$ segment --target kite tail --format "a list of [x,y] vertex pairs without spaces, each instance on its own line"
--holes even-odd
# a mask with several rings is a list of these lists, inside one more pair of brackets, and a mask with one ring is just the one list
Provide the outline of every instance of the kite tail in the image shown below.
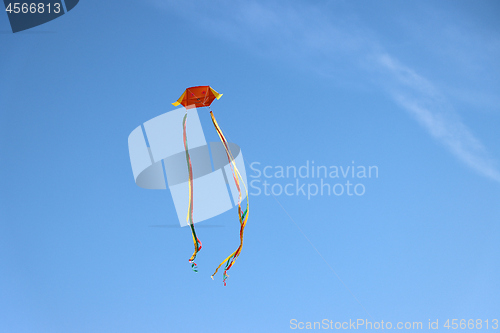
[[[214,125],[221,140],[224,146],[228,159],[232,172],[233,176],[238,192],[239,196],[238,203],[238,211],[240,226],[240,244],[236,251],[235,251],[224,260],[217,268],[211,277],[213,278],[223,264],[226,264],[223,275],[224,286],[226,286],[226,280],[228,277],[227,271],[230,269],[238,257],[241,251],[243,244],[243,239],[244,229],[246,225],[248,219],[249,203],[248,196],[248,192],[245,184],[242,177],[238,170],[234,161],[234,158],[229,148],[227,141],[224,136],[214,116],[212,111],[210,109],[210,114]],[[246,209],[243,213],[241,205],[242,197],[242,193],[240,185],[240,179],[244,187],[246,195],[247,201]]]
[[192,166],[190,157],[188,149],[187,134],[186,130],[187,114],[187,109],[186,113],[183,119],[183,137],[187,163],[189,174],[189,178],[188,182],[189,186],[189,202],[187,218],[186,217],[187,222],[190,226],[195,249],[194,252],[189,260],[190,263],[194,272],[198,272],[196,263],[194,261],[198,252],[202,249],[202,245],[201,241],[197,238],[194,226],[193,217],[193,177]]

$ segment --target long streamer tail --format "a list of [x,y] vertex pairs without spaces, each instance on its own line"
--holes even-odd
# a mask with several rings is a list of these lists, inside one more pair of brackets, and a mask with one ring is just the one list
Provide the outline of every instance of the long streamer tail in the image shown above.
[[[214,125],[219,136],[224,146],[232,172],[235,183],[239,194],[238,205],[238,213],[240,225],[240,243],[239,247],[220,264],[212,275],[212,279],[218,271],[220,267],[224,264],[226,264],[223,275],[224,286],[226,286],[226,280],[228,277],[227,271],[231,268],[238,257],[240,255],[243,244],[243,239],[244,229],[246,225],[248,218],[249,207],[248,192],[245,184],[242,177],[237,168],[235,163],[234,158],[229,148],[227,141],[224,136],[222,131],[219,126],[216,120],[212,111],[210,109],[210,114]],[[240,184],[240,180],[243,185],[246,194],[247,202],[245,211],[243,211],[241,207],[242,197],[242,192]]]
[[196,263],[194,261],[198,252],[202,249],[202,245],[201,241],[197,238],[194,226],[193,217],[193,177],[192,166],[188,148],[187,133],[186,129],[187,117],[187,109],[186,113],[183,119],[183,138],[186,156],[186,160],[188,168],[189,174],[189,178],[188,182],[189,188],[189,200],[188,213],[186,218],[187,222],[190,226],[195,249],[189,261],[194,272],[198,272]]

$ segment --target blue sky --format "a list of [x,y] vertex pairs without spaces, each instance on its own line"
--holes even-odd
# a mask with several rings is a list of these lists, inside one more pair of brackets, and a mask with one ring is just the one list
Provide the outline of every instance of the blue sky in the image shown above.
[[[500,136],[497,125],[500,120],[500,5],[495,1],[350,2],[346,1],[101,1],[87,0],[56,20],[24,32],[11,34],[6,14],[0,16],[0,152],[2,156],[0,246],[0,332],[290,332],[290,320],[340,322],[361,319],[394,323],[439,321],[440,332],[446,319],[500,319],[500,225]],[[259,180],[249,166],[303,166],[308,162],[328,166],[378,166],[378,176],[367,179],[324,179],[331,184],[351,182],[364,184],[364,195],[277,196],[293,222],[272,196],[250,196],[250,214],[243,251],[229,274],[228,286],[224,287],[220,276],[213,281],[209,277],[220,261],[238,246],[238,223],[235,209],[199,224],[198,233],[204,247],[198,256],[199,274],[192,273],[188,261],[193,249],[188,228],[154,227],[179,223],[169,191],[143,190],[134,183],[126,140],[133,128],[154,117],[175,108],[171,105],[186,87],[208,84],[225,95],[212,105],[218,121],[230,139],[241,146],[250,180]],[[207,140],[218,140],[207,112],[199,110]],[[272,177],[266,180],[281,187],[298,180]],[[320,179],[298,179],[308,184],[318,184]]]

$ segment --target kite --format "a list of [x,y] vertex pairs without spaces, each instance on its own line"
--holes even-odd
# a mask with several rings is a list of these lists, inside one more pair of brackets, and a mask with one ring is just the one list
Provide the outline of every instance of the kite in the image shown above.
[[[232,253],[219,265],[211,276],[212,280],[217,273],[220,267],[225,264],[223,276],[224,286],[228,277],[227,271],[231,268],[240,254],[243,244],[243,234],[248,218],[249,207],[248,192],[242,176],[239,172],[227,141],[210,107],[211,103],[216,99],[218,100],[222,95],[209,86],[197,86],[186,89],[176,102],[172,103],[175,106],[181,105],[185,107],[186,111],[183,120],[183,139],[188,173],[189,193],[188,210],[186,220],[191,230],[194,246],[194,251],[189,260],[194,271],[197,272],[197,266],[194,261],[198,253],[202,249],[202,244],[196,234],[193,218],[193,191],[196,190],[193,186],[193,171],[188,147],[187,124],[188,109],[203,107],[208,107],[210,111],[211,120],[224,147],[228,159],[232,174],[238,193],[238,214],[240,226],[240,243],[237,249]],[[242,185],[243,185],[247,201],[245,210],[242,209]]]

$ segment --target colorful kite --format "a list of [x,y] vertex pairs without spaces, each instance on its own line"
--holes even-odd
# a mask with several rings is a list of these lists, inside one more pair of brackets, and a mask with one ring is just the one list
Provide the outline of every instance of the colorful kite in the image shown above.
[[[212,279],[222,265],[226,264],[223,276],[224,285],[226,285],[226,279],[228,278],[227,271],[231,268],[241,252],[243,241],[243,234],[248,218],[249,206],[248,193],[243,179],[237,167],[227,141],[220,128],[210,107],[211,103],[222,96],[209,86],[188,87],[185,91],[175,103],[171,103],[175,106],[181,105],[186,108],[186,113],[183,119],[183,137],[187,166],[189,177],[189,202],[186,220],[190,227],[195,249],[189,261],[192,265],[192,269],[197,272],[195,260],[197,253],[202,249],[202,243],[198,238],[195,231],[193,217],[193,190],[193,174],[191,160],[188,147],[187,128],[187,121],[188,109],[192,108],[207,107],[209,108],[212,121],[219,137],[224,147],[231,169],[233,177],[238,193],[238,212],[240,227],[240,246],[220,264],[212,275]],[[242,192],[241,185],[243,185],[245,192],[245,196],[247,200],[246,208],[244,212],[241,206],[242,198]]]

